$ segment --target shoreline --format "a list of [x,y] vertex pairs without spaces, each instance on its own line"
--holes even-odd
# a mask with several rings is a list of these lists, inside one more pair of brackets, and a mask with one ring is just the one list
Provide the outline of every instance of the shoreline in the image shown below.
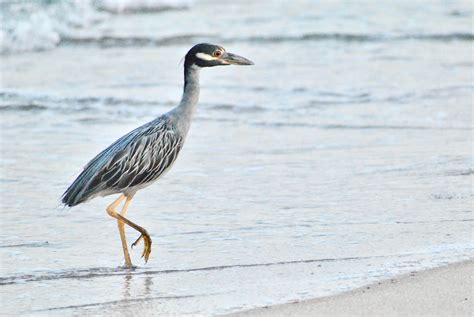
[[474,261],[470,260],[431,269],[413,272],[385,280],[359,288],[334,295],[295,302],[246,310],[226,315],[230,317],[298,316],[360,316],[396,316],[410,315],[453,316],[470,316],[474,315],[473,290],[473,283]]

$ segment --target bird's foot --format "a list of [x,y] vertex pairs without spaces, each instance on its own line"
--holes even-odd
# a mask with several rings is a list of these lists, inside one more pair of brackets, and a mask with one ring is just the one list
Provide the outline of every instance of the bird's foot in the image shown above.
[[152,242],[151,238],[147,232],[148,231],[144,230],[139,237],[133,244],[132,242],[131,248],[132,248],[137,245],[140,240],[143,239],[144,241],[144,247],[141,258],[144,258],[146,264],[148,260],[151,252],[151,246]]
[[116,270],[130,271],[134,271],[139,267],[132,265],[125,264],[116,268],[118,269]]

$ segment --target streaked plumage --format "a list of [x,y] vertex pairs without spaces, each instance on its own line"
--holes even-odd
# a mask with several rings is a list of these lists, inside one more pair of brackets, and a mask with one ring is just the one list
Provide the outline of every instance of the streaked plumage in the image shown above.
[[63,203],[69,206],[73,206],[98,196],[102,196],[119,193],[127,195],[132,195],[138,190],[150,184],[166,172],[174,163],[183,145],[184,136],[170,119],[168,113],[126,134],[100,153],[88,163],[82,172],[64,194]]
[[[131,269],[132,265],[129,255],[125,237],[124,225],[126,224],[140,232],[140,237],[131,245],[134,246],[143,238],[145,245],[142,255],[147,262],[151,249],[151,238],[145,229],[125,218],[125,213],[131,200],[137,191],[151,184],[167,172],[176,160],[188,132],[199,96],[199,70],[204,67],[208,67],[224,65],[252,65],[252,62],[242,57],[227,52],[220,46],[209,44],[197,44],[186,54],[184,66],[184,90],[180,104],[175,108],[162,116],[139,127],[120,138],[100,153],[89,162],[77,178],[69,187],[62,196],[62,202],[68,206],[74,206],[98,196],[104,196],[114,194],[121,194],[114,202],[107,207],[107,213],[117,220],[122,243],[126,267]],[[115,210],[124,199],[126,200],[120,212]]]

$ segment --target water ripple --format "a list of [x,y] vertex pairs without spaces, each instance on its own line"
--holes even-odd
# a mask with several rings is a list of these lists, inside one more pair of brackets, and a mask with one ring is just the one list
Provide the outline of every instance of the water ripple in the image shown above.
[[239,37],[228,38],[210,34],[188,34],[159,38],[132,36],[111,36],[107,35],[96,37],[79,37],[65,38],[61,41],[61,45],[97,45],[101,47],[132,47],[155,46],[166,46],[195,43],[201,41],[228,43],[244,42],[249,43],[275,43],[298,42],[325,41],[333,41],[351,43],[384,42],[413,41],[447,42],[456,41],[467,41],[469,42],[474,40],[474,34],[466,32],[458,32],[456,33],[411,34],[399,35],[371,34],[331,33],[313,33],[298,35],[278,35]]
[[19,283],[43,281],[44,280],[75,279],[102,277],[128,275],[149,275],[164,274],[183,273],[205,271],[210,271],[237,268],[266,267],[271,266],[287,265],[308,263],[329,262],[339,261],[362,260],[377,258],[394,257],[399,257],[402,255],[377,255],[373,256],[351,257],[297,260],[262,263],[241,264],[214,266],[197,268],[183,269],[155,270],[139,271],[142,269],[138,268],[131,270],[123,268],[109,268],[103,267],[78,270],[51,272],[41,275],[30,274],[17,276],[4,277],[0,278],[0,285],[6,285]]

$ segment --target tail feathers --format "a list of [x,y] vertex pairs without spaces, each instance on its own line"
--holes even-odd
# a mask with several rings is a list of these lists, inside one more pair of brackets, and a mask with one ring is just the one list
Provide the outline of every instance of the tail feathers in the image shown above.
[[63,204],[70,207],[75,206],[79,204],[88,200],[91,196],[92,192],[89,188],[88,176],[86,170],[84,170],[69,187],[64,193],[61,200]]
[[74,182],[64,193],[62,196],[62,203],[65,205],[70,207],[75,206],[79,204],[85,200],[80,198],[84,195],[82,195],[82,191],[80,189],[76,184],[76,182]]

